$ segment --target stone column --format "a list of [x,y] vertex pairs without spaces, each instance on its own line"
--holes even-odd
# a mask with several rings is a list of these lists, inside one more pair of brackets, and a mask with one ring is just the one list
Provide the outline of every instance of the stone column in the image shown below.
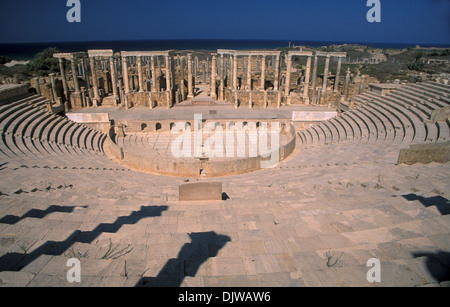
[[309,104],[309,98],[308,93],[309,89],[309,85],[311,70],[311,56],[308,56],[307,60],[307,64],[305,74],[304,90],[303,95],[303,103],[305,104]]
[[247,89],[251,91],[253,89],[251,88],[252,82],[251,75],[252,69],[251,71],[252,65],[252,56],[250,55],[248,56],[247,71]]
[[139,92],[144,92],[144,82],[142,68],[142,57],[140,56],[138,56],[137,59],[138,76],[139,88]]
[[166,55],[165,57],[165,61],[166,69],[165,67],[166,73],[166,96],[168,93],[167,99],[167,103],[168,103],[167,107],[170,108],[171,106],[171,85],[170,66],[170,60],[168,55]]
[[285,91],[284,95],[287,97],[289,96],[290,92],[290,79],[291,73],[292,57],[288,55],[287,56],[287,61],[286,74],[285,87]]
[[162,76],[161,62],[159,56],[157,56],[156,61],[157,59],[157,64],[158,68],[159,76]]
[[85,80],[86,85],[87,83],[87,88],[85,88],[85,89],[87,93],[86,99],[87,103],[87,107],[91,107],[91,105],[93,102],[92,92],[90,89],[90,77],[88,73],[88,65],[85,60],[85,58],[83,58],[81,59],[82,63],[81,67],[82,66],[83,73]]
[[109,59],[110,69],[111,79],[113,94],[114,101],[114,105],[117,106],[118,102],[118,91],[117,87],[116,70],[114,57],[110,57]]
[[222,53],[220,56],[220,77],[219,94],[219,100],[224,100],[224,75],[225,67],[224,56]]
[[80,91],[81,95],[81,106],[86,108],[86,107],[90,106],[88,104],[87,98],[88,99],[86,96],[86,91],[85,87],[81,87]]
[[107,72],[106,67],[103,61],[103,66],[105,67],[102,73],[102,77],[104,81],[104,92],[105,96],[109,94],[109,87],[108,76],[107,78],[108,74],[108,70]]
[[151,56],[151,74],[152,74],[151,78],[152,82],[152,86],[151,90],[152,92],[156,92],[157,90],[157,84],[155,63],[154,56]]
[[204,60],[202,62],[202,83],[205,84],[206,84],[206,64]]
[[266,91],[264,91],[264,108],[267,108],[268,104],[268,94],[267,96],[268,92]]
[[72,76],[73,76],[75,91],[76,94],[80,94],[81,91],[80,88],[78,81],[77,73],[76,68],[75,58],[74,57],[71,61]]
[[311,86],[314,90],[316,81],[317,74],[318,60],[318,58],[317,53],[314,57],[314,65],[313,70],[311,84]]
[[54,73],[50,73],[49,75],[51,80],[52,91],[53,97],[53,101],[56,102],[57,100],[56,84],[55,79],[55,75]]
[[330,55],[327,55],[326,60],[324,71],[323,82],[322,89],[322,93],[325,93],[327,88],[328,74],[329,71]]
[[261,90],[265,91],[265,65],[266,67],[265,55],[262,56],[261,67]]
[[154,93],[150,92],[148,98],[149,96],[148,101],[148,105],[150,109],[153,109],[153,94]]
[[34,80],[34,85],[36,89],[38,95],[42,95],[41,92],[39,81],[39,77],[36,77]]
[[206,64],[206,78],[209,79],[210,79],[209,70],[210,65],[209,64],[209,57],[207,57]]
[[193,54],[189,53],[187,58],[188,64],[188,94],[187,98],[190,99],[191,99],[194,97],[193,92],[193,84],[192,65],[192,55]]
[[342,57],[338,57],[338,62],[336,75],[335,77],[334,92],[338,92],[339,84],[340,74],[342,62]]
[[94,107],[97,107],[100,100],[98,93],[98,83],[95,66],[95,62],[94,58],[90,58],[90,65],[92,77],[93,88],[94,94],[93,103]]
[[183,101],[186,99],[185,92],[184,73],[185,75],[184,69],[184,65],[183,63],[184,57],[181,58],[181,60],[178,54],[179,63],[180,75],[180,85],[181,97],[181,101]]
[[281,91],[278,91],[277,96],[277,108],[280,108],[281,106],[282,95]]
[[280,60],[280,55],[276,55],[275,66],[274,86],[274,90],[277,91],[279,90],[279,78]]
[[126,59],[123,55],[122,60],[123,79],[124,89],[124,99],[123,103],[126,109],[128,109],[128,94],[130,90],[129,85],[128,71],[128,67]]
[[347,98],[348,98],[349,85],[350,81],[350,74],[351,72],[349,68],[348,67],[346,74],[345,84],[344,91],[344,97]]
[[364,89],[364,87],[365,75],[363,75],[362,74],[361,79],[359,90],[359,94],[362,94]]
[[237,56],[235,55],[233,55],[233,86],[232,84],[233,88],[231,89],[236,90],[237,90]]
[[210,84],[211,88],[210,93],[210,97],[215,100],[216,98],[217,100],[216,89],[216,53],[214,53],[212,54],[211,73],[211,77]]
[[194,74],[196,80],[198,76],[198,57],[195,57],[194,60]]
[[65,72],[63,60],[62,58],[58,58],[60,70],[64,91],[65,97],[65,101],[64,106],[65,104],[65,111],[68,112],[69,110],[69,91],[67,83],[65,76]]

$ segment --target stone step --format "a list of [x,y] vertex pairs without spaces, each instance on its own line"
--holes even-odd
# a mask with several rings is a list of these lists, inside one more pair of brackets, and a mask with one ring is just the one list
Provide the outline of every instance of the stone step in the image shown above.
[[371,94],[365,94],[367,98],[372,100],[372,103],[377,103],[392,114],[398,121],[400,125],[399,128],[403,130],[403,137],[402,141],[411,142],[414,138],[415,129],[414,122],[404,114],[407,113],[406,109],[400,107],[394,104],[387,100],[382,100],[382,96],[378,96]]
[[[35,111],[34,104],[28,104],[26,105],[20,107],[22,108],[14,109],[16,108],[10,109],[4,113],[2,118],[0,120],[0,131],[5,132],[7,132],[11,124],[17,119],[25,115],[30,111]],[[40,107],[41,104],[36,105]]]
[[41,101],[45,100],[45,98],[37,95],[29,97],[7,104],[0,106],[0,121],[3,121],[4,113],[8,113],[10,111],[14,112],[14,111],[18,110],[27,105],[35,103]]
[[[405,116],[410,123],[414,131],[414,137],[413,142],[416,137],[416,135],[422,136],[424,134],[421,132],[417,132],[421,130],[422,130],[423,124],[425,118],[420,115],[417,111],[419,109],[415,108],[411,108],[408,106],[406,106],[402,103],[395,99],[389,97],[385,100],[386,104],[387,104],[391,106]],[[408,128],[408,124],[406,124],[407,126]]]
[[431,89],[429,90],[432,91],[433,91],[437,93],[441,93],[450,94],[450,89],[448,85],[441,84],[436,82],[431,82],[427,81],[429,82],[421,82],[416,85],[421,86]]
[[444,107],[446,104],[439,100],[423,94],[425,92],[412,85],[407,85],[397,90],[390,93],[390,95],[400,95],[404,97],[405,101],[411,101],[414,105],[414,106],[418,107],[422,106],[423,110],[432,110],[438,108]]

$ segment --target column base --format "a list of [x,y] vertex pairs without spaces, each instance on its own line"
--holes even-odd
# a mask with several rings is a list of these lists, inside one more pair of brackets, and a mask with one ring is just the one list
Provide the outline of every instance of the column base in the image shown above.
[[74,109],[82,108],[83,107],[82,96],[80,92],[73,92],[71,93],[70,94],[70,98],[71,108]]
[[303,97],[302,96],[303,104],[307,105],[311,104],[310,103],[309,97]]
[[172,107],[171,96],[169,91],[166,91],[167,108],[168,109],[170,109]]

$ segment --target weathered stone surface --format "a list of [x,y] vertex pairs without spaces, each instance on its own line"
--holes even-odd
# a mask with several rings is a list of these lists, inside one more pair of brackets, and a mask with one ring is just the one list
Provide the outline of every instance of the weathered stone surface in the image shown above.
[[334,117],[338,114],[334,111],[295,111],[293,112],[292,113],[292,121],[324,121]]
[[179,200],[182,201],[211,200],[222,200],[222,182],[197,182],[195,183],[187,183],[179,185]]
[[443,108],[437,109],[432,111],[430,119],[433,123],[436,123],[438,121],[445,121],[449,119],[450,119],[450,107],[445,107]]

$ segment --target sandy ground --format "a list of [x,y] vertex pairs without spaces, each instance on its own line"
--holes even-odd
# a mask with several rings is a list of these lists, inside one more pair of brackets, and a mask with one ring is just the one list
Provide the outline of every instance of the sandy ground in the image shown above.
[[25,65],[30,61],[19,61],[13,60],[10,62],[5,64],[5,66],[10,67],[17,65]]

